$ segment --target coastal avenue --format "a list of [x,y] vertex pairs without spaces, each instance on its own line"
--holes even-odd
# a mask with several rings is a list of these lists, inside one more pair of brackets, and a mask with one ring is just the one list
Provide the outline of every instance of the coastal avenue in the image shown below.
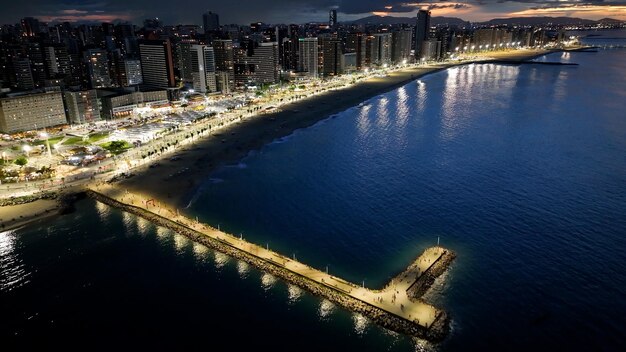
[[331,82],[327,82],[324,88],[313,87],[303,92],[291,92],[286,88],[273,99],[269,99],[255,106],[247,106],[223,113],[214,118],[198,122],[187,128],[182,128],[173,133],[151,141],[134,148],[115,158],[108,159],[99,164],[87,167],[78,168],[72,174],[56,175],[55,179],[39,181],[0,185],[0,198],[32,195],[44,191],[57,191],[63,189],[82,185],[89,182],[91,177],[97,178],[110,177],[111,173],[116,174],[128,171],[147,162],[157,160],[157,156],[143,157],[147,152],[156,150],[168,142],[178,140],[181,144],[174,146],[167,145],[166,153],[158,153],[161,157],[178,150],[180,146],[194,142],[199,137],[213,134],[234,124],[250,118],[263,117],[268,113],[265,109],[272,107],[272,113],[280,112],[284,106],[335,91],[349,93],[350,89],[372,89],[370,86],[383,85],[390,80],[390,85],[397,84],[396,80],[397,76],[407,77],[401,81],[408,82],[415,74],[416,78],[427,73],[455,65],[465,64],[475,62],[486,62],[496,59],[524,59],[548,52],[544,50],[517,49],[499,52],[479,53],[474,53],[470,56],[464,56],[451,61],[433,64],[405,65],[386,68],[380,71],[373,71],[359,76],[355,79],[350,77],[337,78]]
[[446,252],[442,247],[432,247],[427,250],[405,271],[395,278],[381,290],[374,290],[351,283],[320,270],[311,267],[294,259],[286,257],[269,249],[254,244],[180,215],[177,210],[169,208],[164,204],[148,196],[136,193],[131,193],[114,185],[106,184],[100,184],[89,188],[94,192],[122,203],[142,209],[155,215],[167,218],[193,230],[248,254],[281,267],[324,286],[329,287],[355,299],[361,301],[426,328],[432,326],[439,314],[439,310],[432,306],[420,301],[410,298],[407,291],[425,271]]

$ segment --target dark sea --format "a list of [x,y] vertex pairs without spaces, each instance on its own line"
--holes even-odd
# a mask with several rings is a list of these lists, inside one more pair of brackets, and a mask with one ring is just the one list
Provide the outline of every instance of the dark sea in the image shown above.
[[[5,352],[35,347],[99,350],[154,349],[224,351],[400,351],[535,350],[622,351],[626,341],[626,49],[602,49],[594,53],[554,53],[537,60],[579,63],[574,66],[472,64],[432,74],[282,138],[215,172],[194,195],[185,213],[298,259],[375,289],[406,267],[421,251],[437,242],[457,252],[457,260],[425,298],[452,315],[452,331],[447,340],[437,346],[398,335],[234,259],[208,249],[170,231],[90,200],[79,201],[75,213],[0,234],[0,345]],[[625,31],[607,31],[588,38],[591,44],[626,45]]]

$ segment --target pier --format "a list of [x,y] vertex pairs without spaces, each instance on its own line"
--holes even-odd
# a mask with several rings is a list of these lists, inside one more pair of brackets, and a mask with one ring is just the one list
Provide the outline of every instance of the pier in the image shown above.
[[293,258],[287,257],[270,249],[247,241],[241,237],[234,236],[182,215],[178,211],[155,199],[139,194],[133,194],[115,185],[107,184],[92,185],[86,192],[88,196],[100,202],[144,218],[156,224],[170,229],[210,248],[246,262],[262,270],[300,287],[314,294],[325,298],[351,311],[362,314],[374,322],[386,328],[400,333],[433,341],[443,340],[449,329],[449,317],[445,312],[421,300],[421,297],[433,283],[436,278],[446,270],[455,257],[454,253],[439,246],[428,248],[404,271],[395,277],[381,289],[371,289],[329,274],[325,271],[311,267]]

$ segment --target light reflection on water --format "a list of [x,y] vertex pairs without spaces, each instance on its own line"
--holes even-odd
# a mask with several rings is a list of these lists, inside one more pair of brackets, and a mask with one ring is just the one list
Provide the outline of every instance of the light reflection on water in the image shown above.
[[214,254],[215,266],[217,270],[221,269],[228,263],[229,259],[230,258],[226,255],[222,253],[216,251]]
[[199,260],[206,260],[210,251],[211,250],[207,247],[199,243],[195,242],[193,242],[193,250],[195,257]]
[[188,238],[183,235],[176,233],[174,233],[174,245],[177,252],[180,253],[184,252],[185,249],[191,242]]
[[288,302],[289,304],[293,304],[297,302],[301,297],[303,295],[303,291],[300,287],[290,284],[288,284]]
[[336,308],[335,304],[330,301],[326,299],[321,299],[320,302],[318,310],[318,316],[319,316],[321,320],[325,321],[329,320],[330,317],[335,310]]
[[166,228],[161,226],[157,226],[157,230],[156,232],[157,236],[162,242],[162,243],[166,241],[171,236],[172,232],[172,231]]
[[14,230],[10,230],[0,233],[0,291],[10,291],[20,287],[28,283],[31,274],[23,263],[15,250],[16,242],[16,233]]
[[369,326],[370,322],[366,317],[361,314],[357,313],[353,313],[352,316],[354,326],[354,330],[357,334],[362,336],[366,333]]
[[237,263],[237,271],[240,277],[240,278],[244,279],[248,276],[250,268],[249,264],[241,260],[238,260]]
[[277,278],[274,276],[268,273],[264,272],[262,272],[261,278],[261,282],[262,288],[266,291],[270,290],[275,284],[277,282]]
[[138,231],[141,235],[145,235],[150,231],[152,224],[151,226],[151,222],[142,217],[137,217],[137,223]]
[[103,203],[99,202],[96,202],[96,209],[99,216],[100,220],[104,223],[108,222],[108,220],[111,214],[111,208],[107,205]]

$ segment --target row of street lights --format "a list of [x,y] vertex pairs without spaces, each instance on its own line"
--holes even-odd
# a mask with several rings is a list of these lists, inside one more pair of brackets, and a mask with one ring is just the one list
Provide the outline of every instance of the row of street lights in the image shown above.
[[[479,50],[480,51],[484,49],[485,50],[489,50],[490,48],[494,49],[498,48],[498,45],[499,44],[485,44],[483,45],[470,45],[472,46],[467,45],[463,47],[461,51],[463,52],[467,52],[468,50],[473,51],[471,52],[476,51],[477,46]],[[500,43],[499,46],[500,48],[504,48],[506,45],[506,48],[517,47],[519,48],[521,46],[521,42],[519,40],[518,42]],[[455,49],[456,53],[457,52],[462,48],[458,45]]]

